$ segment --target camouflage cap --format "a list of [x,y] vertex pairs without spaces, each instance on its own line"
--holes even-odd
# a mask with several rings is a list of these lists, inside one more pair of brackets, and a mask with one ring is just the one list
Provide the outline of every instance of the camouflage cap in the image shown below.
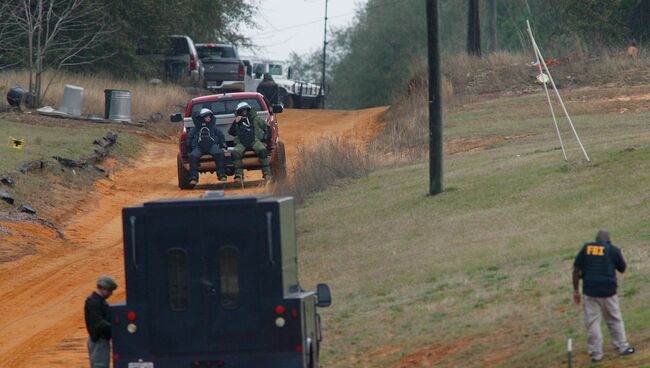
[[104,276],[100,276],[97,280],[97,286],[104,289],[109,290],[114,290],[117,288],[117,284],[113,277],[112,277],[108,275],[102,275]]

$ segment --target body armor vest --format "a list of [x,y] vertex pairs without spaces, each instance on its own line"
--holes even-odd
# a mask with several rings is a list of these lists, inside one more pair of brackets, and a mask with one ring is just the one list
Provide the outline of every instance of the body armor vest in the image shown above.
[[198,144],[202,152],[205,153],[209,152],[211,147],[216,141],[212,136],[210,128],[206,124],[202,124],[202,125],[198,133]]
[[246,147],[250,148],[255,140],[255,129],[256,129],[254,120],[248,117],[243,117],[240,124],[238,133],[240,141]]
[[611,245],[606,243],[589,243],[585,245],[585,258],[584,269],[582,273],[584,282],[592,284],[597,283],[616,283],[616,277],[613,262],[610,255],[611,249]]

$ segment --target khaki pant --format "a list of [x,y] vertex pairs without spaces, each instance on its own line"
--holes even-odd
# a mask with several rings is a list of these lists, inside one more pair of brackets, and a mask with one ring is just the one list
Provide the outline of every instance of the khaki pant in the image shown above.
[[94,343],[88,336],[87,344],[90,360],[90,368],[110,368],[110,344],[108,340],[104,339],[100,339]]
[[603,341],[600,324],[603,315],[611,337],[612,343],[619,353],[625,351],[629,346],[627,340],[622,316],[619,305],[618,294],[608,297],[592,297],[584,294],[584,301],[583,305],[585,326],[587,330],[587,342],[588,354],[595,359],[601,359],[603,355],[602,345]]

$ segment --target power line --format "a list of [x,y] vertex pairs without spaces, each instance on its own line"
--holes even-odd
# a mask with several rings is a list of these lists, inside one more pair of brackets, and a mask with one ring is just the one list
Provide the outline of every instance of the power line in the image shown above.
[[[281,28],[275,29],[274,28],[274,32],[278,32],[282,31],[289,30],[317,23],[323,22],[323,18],[302,23],[293,25]],[[403,2],[414,1],[412,0],[396,0],[384,4],[372,6],[371,7],[365,6],[365,10],[381,8],[398,3]],[[328,19],[335,19],[348,16],[357,13],[357,11],[352,11],[354,12],[349,12],[340,14],[333,16],[328,17]],[[262,34],[261,32],[257,34]],[[255,35],[252,36],[255,37]]]

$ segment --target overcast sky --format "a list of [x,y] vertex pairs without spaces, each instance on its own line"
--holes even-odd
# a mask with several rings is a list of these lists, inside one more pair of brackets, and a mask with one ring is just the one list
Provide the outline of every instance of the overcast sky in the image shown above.
[[[254,0],[259,4],[260,12],[254,16],[259,29],[245,28],[242,32],[258,47],[254,50],[242,49],[239,54],[248,55],[254,54],[259,57],[280,60],[286,60],[292,51],[302,55],[313,50],[323,48],[323,20],[325,12],[325,0]],[[355,10],[364,5],[368,0],[329,0],[328,7],[328,29],[340,28],[351,23],[355,14]]]

